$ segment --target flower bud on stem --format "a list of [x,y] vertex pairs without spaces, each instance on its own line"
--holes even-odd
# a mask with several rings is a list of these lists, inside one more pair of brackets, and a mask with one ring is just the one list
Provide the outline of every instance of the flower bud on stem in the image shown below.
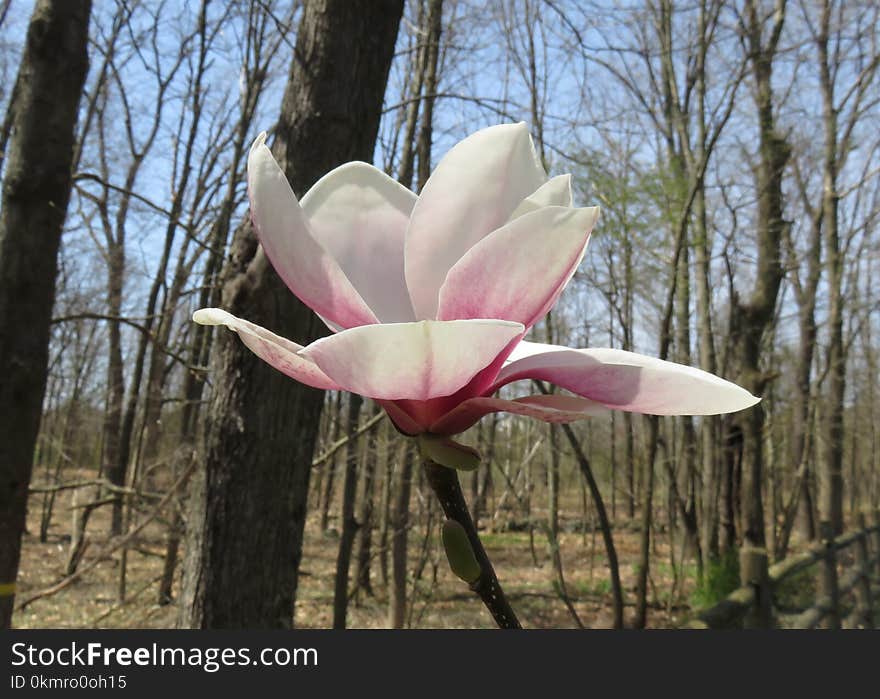
[[448,562],[452,570],[460,579],[469,584],[476,582],[479,578],[482,572],[464,528],[457,521],[449,519],[444,522],[442,529],[442,539]]
[[492,565],[480,540],[463,495],[456,470],[436,463],[426,457],[424,464],[427,480],[438,499],[447,519],[457,523],[466,535],[472,551],[480,570],[479,574],[469,585],[492,615],[499,628],[508,629],[518,629],[522,628],[498,581]]

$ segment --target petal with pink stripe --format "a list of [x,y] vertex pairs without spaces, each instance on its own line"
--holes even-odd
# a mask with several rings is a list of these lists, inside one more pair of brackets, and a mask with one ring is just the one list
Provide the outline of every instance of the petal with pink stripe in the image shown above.
[[598,217],[599,208],[570,208],[550,206],[522,215],[484,238],[466,253],[450,270],[440,291],[438,318],[442,320],[465,318],[496,318],[517,321],[529,328],[550,310],[582,260],[593,227]]
[[237,333],[242,342],[261,359],[288,376],[302,383],[316,388],[328,390],[340,390],[339,386],[334,382],[312,361],[298,354],[303,346],[279,336],[262,327],[237,317],[219,308],[204,308],[196,311],[193,315],[194,322],[204,325],[223,325]]
[[466,400],[431,425],[430,431],[434,433],[450,435],[462,432],[475,424],[485,415],[494,412],[503,412],[535,418],[549,423],[566,423],[606,414],[607,408],[590,400],[575,396],[554,394],[527,396],[511,400],[489,397],[479,397]]
[[546,175],[538,160],[526,125],[522,122],[517,124],[503,124],[478,131],[456,145],[443,157],[426,183],[413,210],[406,236],[405,253],[405,276],[417,318],[435,319],[438,303],[438,293],[450,268],[473,246],[488,234],[506,223],[518,205],[545,182]]
[[265,143],[266,134],[262,133],[251,147],[248,162],[248,186],[252,219],[261,244],[273,267],[291,291],[307,305],[330,323],[343,328],[376,323],[376,317],[332,256],[312,235],[304,213],[287,180]]
[[300,351],[299,355],[313,361],[335,382],[346,390],[372,398],[387,400],[406,399],[423,401],[452,394],[464,386],[485,367],[491,364],[524,329],[522,324],[498,320],[458,320],[454,321],[430,321],[360,326],[316,341]]
[[575,349],[538,343],[521,342],[510,356],[511,361],[500,371],[492,390],[519,379],[535,379],[547,381],[610,408],[655,415],[711,415],[735,412],[752,406],[761,400],[738,385],[701,370],[683,365],[617,349]]

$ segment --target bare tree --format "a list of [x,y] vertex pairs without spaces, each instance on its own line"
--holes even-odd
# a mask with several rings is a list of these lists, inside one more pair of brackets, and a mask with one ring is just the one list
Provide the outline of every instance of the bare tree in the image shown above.
[[389,627],[395,629],[403,628],[406,616],[407,584],[407,553],[408,533],[410,525],[410,500],[413,471],[416,458],[414,446],[406,443],[399,451],[395,495],[390,516],[391,542],[391,562],[392,568],[389,595]]
[[[844,400],[846,381],[846,352],[843,329],[844,303],[844,258],[847,246],[840,233],[840,174],[853,147],[852,141],[854,130],[866,107],[868,89],[877,73],[880,56],[877,51],[877,8],[867,16],[875,21],[859,18],[852,28],[844,27],[844,3],[822,0],[817,25],[811,29],[818,54],[824,145],[823,152],[822,217],[828,289],[828,393],[825,411],[822,416],[824,447],[821,472],[820,511],[823,520],[829,522],[835,535],[843,531]],[[869,46],[867,55],[862,47],[853,53],[855,78],[847,86],[842,78],[848,71],[841,57],[842,45],[850,31],[859,41],[864,34]],[[838,98],[838,88],[843,94]]]
[[[760,0],[748,0],[743,14],[738,16],[743,47],[751,72],[753,95],[757,109],[759,142],[758,159],[755,172],[757,199],[757,207],[755,224],[757,232],[757,264],[754,287],[744,302],[737,293],[732,300],[731,316],[734,320],[734,336],[737,347],[741,383],[755,395],[763,395],[769,379],[762,366],[763,340],[773,320],[783,274],[781,249],[785,230],[788,224],[784,217],[783,178],[790,155],[790,146],[776,126],[776,101],[772,82],[773,68],[785,19],[786,0],[777,0],[769,13]],[[751,545],[761,547],[765,546],[765,532],[762,488],[763,478],[763,431],[766,414],[760,403],[741,417],[745,453],[743,473],[742,503],[744,518],[744,539]]]
[[35,443],[39,427],[47,370],[50,319],[54,299],[57,256],[71,188],[71,173],[78,105],[88,67],[87,44],[91,4],[89,0],[38,0],[30,20],[11,121],[10,151],[3,181],[0,221],[0,365],[9,371],[0,388],[0,423],[3,427],[0,450],[0,467],[4,484],[0,498],[0,628],[10,627]]
[[[289,627],[292,621],[310,469],[324,394],[280,376],[247,351],[234,336],[222,335],[211,358],[215,382],[207,428],[207,450],[192,497],[181,613],[182,625],[196,627]],[[313,0],[305,6],[272,151],[295,190],[301,193],[333,167],[352,159],[371,160],[377,132],[381,105],[402,9],[402,0],[375,1]],[[229,310],[298,340],[308,342],[321,334],[321,321],[289,292],[269,267],[250,226],[244,224],[236,233],[224,275],[223,305]]]
[[356,534],[360,524],[355,517],[358,459],[356,435],[363,399],[359,394],[349,394],[348,399],[348,407],[346,425],[346,436],[348,440],[345,451],[345,464],[343,486],[341,518],[341,533],[336,564],[333,609],[333,628],[341,629],[346,627],[349,596],[348,586],[351,555]]

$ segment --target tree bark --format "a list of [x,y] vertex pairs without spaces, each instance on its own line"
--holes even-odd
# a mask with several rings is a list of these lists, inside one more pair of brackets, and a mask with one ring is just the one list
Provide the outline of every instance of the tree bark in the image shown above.
[[[703,561],[697,517],[696,487],[697,475],[697,435],[692,416],[683,416],[678,419],[681,430],[681,444],[680,457],[684,464],[684,495],[679,495],[677,483],[671,482],[670,485],[681,505],[682,518],[688,543],[693,551],[696,563],[698,579],[702,579]],[[685,365],[691,365],[690,337],[690,287],[689,254],[688,245],[683,245],[679,260],[675,316],[677,355],[678,361]],[[675,478],[675,470],[670,475],[671,480]]]
[[418,192],[423,188],[431,172],[431,152],[433,141],[433,109],[438,81],[438,73],[439,51],[442,28],[442,16],[443,0],[429,0],[426,24],[428,31],[423,63],[424,71],[424,91],[420,133],[418,137],[417,149],[418,153]]
[[410,82],[403,95],[408,101],[404,129],[404,133],[401,144],[401,157],[398,169],[398,181],[408,188],[412,188],[416,150],[416,134],[418,123],[426,66],[425,60],[427,45],[422,39],[422,35],[425,30],[423,26],[425,15],[423,3],[419,3],[416,27],[416,41],[413,55],[409,62],[408,71]]
[[[377,464],[378,460],[378,447],[377,430],[373,429],[367,436],[366,452],[364,460],[363,491],[358,518],[360,533],[356,561],[356,573],[355,577],[357,588],[369,596],[373,595],[371,580],[372,540],[374,525],[374,508]],[[371,416],[375,416],[379,408],[375,405]]]
[[[311,466],[324,394],[283,377],[250,353],[231,332],[219,335],[212,363],[214,386],[207,426],[207,449],[191,499],[186,566],[180,618],[183,626],[207,628],[290,627],[292,623]],[[403,0],[312,0],[304,7],[273,149],[295,192],[304,193],[319,177],[347,160],[372,160],[383,98],[403,5]],[[230,311],[304,344],[327,332],[315,314],[295,298],[270,268],[249,224],[237,230],[225,272],[222,305]]]
[[358,455],[356,434],[363,398],[359,395],[350,393],[346,429],[347,442],[345,452],[345,465],[343,487],[343,496],[341,520],[341,532],[336,565],[333,610],[333,629],[345,629],[347,620],[349,571],[352,551],[359,524],[355,516],[355,505],[357,486],[357,463]]
[[[323,533],[327,532],[329,528],[329,518],[330,506],[333,498],[335,477],[337,469],[337,458],[334,456],[327,460],[324,466],[327,472],[325,476],[321,498],[320,528]],[[342,392],[337,392],[336,395],[334,405],[331,443],[335,443],[340,434],[341,416],[341,404]]]
[[[783,215],[783,180],[785,167],[790,157],[790,146],[776,128],[772,73],[774,59],[785,16],[785,0],[777,0],[768,35],[765,29],[767,18],[756,0],[750,0],[746,7],[744,22],[745,38],[751,65],[758,119],[759,149],[756,171],[757,213],[755,224],[757,235],[757,266],[754,285],[747,302],[734,297],[731,312],[736,319],[736,337],[739,359],[740,383],[753,394],[761,396],[768,381],[761,368],[763,336],[772,323],[783,274],[781,259],[781,243],[787,224]],[[762,405],[758,404],[743,414],[741,420],[744,442],[742,501],[745,540],[753,546],[763,548],[765,544],[764,512],[762,494],[763,472],[763,434],[765,415]]]
[[[813,207],[805,190],[806,185],[802,183],[802,197],[811,221],[810,243],[806,255],[806,278],[802,280],[799,274],[793,274],[795,294],[798,305],[798,323],[799,333],[798,350],[795,371],[795,395],[796,405],[793,423],[792,448],[793,467],[798,470],[796,487],[797,511],[802,536],[807,540],[812,540],[816,537],[817,525],[813,516],[812,471],[811,466],[814,440],[810,432],[811,406],[813,399],[811,392],[811,382],[813,363],[817,340],[817,328],[815,316],[817,291],[821,273],[822,207]],[[783,556],[788,544],[789,533],[794,522],[784,522],[780,552]]]
[[618,559],[614,543],[611,523],[608,517],[604,502],[589,461],[570,425],[563,423],[562,428],[574,453],[582,475],[590,491],[595,507],[607,555],[613,599],[613,625],[615,629],[623,629],[623,615],[624,603],[623,590],[620,578]]
[[[712,374],[718,373],[712,321],[711,258],[712,247],[709,235],[705,186],[699,186],[694,199],[694,218],[692,234],[695,257],[695,275],[697,303],[697,330],[701,368]],[[703,488],[702,492],[701,549],[704,558],[714,558],[718,556],[718,481],[719,473],[717,451],[718,420],[710,416],[701,418],[701,457]],[[698,31],[699,49],[696,56],[697,135],[695,153],[697,162],[705,162],[709,140],[706,110],[706,57],[710,41],[707,33],[712,22],[705,2],[701,2],[698,20]]]
[[0,479],[0,629],[11,625],[16,580],[26,516],[27,496],[47,374],[50,319],[54,299],[57,257],[71,188],[71,172],[78,105],[88,66],[87,46],[91,0],[38,0],[30,21],[19,71],[0,216],[0,365],[5,369],[0,388]]
[[401,451],[395,498],[391,514],[391,557],[392,569],[389,596],[389,626],[393,629],[403,628],[405,618],[407,591],[407,561],[409,518],[409,506],[415,457],[413,445],[407,444]]
[[727,553],[736,549],[737,537],[736,498],[737,492],[737,474],[741,472],[741,466],[743,451],[743,438],[741,429],[734,423],[726,433],[722,462],[723,468],[720,499],[721,505],[719,523],[721,537],[720,546],[721,553]]
[[653,504],[655,469],[655,462],[659,444],[659,416],[648,416],[647,421],[648,426],[647,451],[643,484],[643,494],[640,533],[639,560],[637,566],[636,597],[636,606],[633,622],[634,628],[641,629],[647,628],[648,589],[650,570],[650,554],[651,532],[653,524]]
[[[108,343],[106,401],[104,412],[102,440],[102,472],[111,484],[121,487],[125,485],[126,462],[120,460],[121,447],[120,434],[124,396],[124,378],[121,333],[121,323],[115,320],[108,323]],[[122,313],[122,300],[125,262],[124,245],[108,246],[107,314],[112,318],[119,318]],[[110,534],[115,536],[121,533],[122,525],[122,499],[120,495],[114,501],[112,506]]]
[[820,475],[820,520],[829,522],[834,536],[843,532],[843,488],[844,406],[846,359],[843,337],[843,255],[840,244],[838,211],[840,198],[837,191],[838,169],[838,115],[834,100],[834,81],[832,70],[836,73],[839,66],[831,66],[829,59],[829,33],[832,10],[830,0],[825,0],[822,5],[819,35],[816,40],[820,59],[819,66],[823,111],[824,138],[822,212],[826,262],[828,269],[828,311],[829,341],[827,354],[828,376],[828,394],[822,421],[824,449]]

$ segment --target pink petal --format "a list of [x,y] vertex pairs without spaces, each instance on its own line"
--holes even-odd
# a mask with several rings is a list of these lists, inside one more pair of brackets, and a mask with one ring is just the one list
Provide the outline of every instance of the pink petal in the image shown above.
[[425,427],[418,422],[402,408],[393,401],[378,400],[377,402],[386,412],[398,430],[407,435],[413,436],[421,433],[425,431]]
[[297,353],[304,348],[301,345],[274,334],[266,329],[235,316],[219,308],[204,308],[196,311],[193,315],[193,321],[203,325],[223,325],[237,333],[244,344],[261,359],[288,376],[302,383],[316,388],[328,390],[340,390],[339,386],[335,383],[313,362]]
[[592,401],[573,396],[553,394],[529,396],[510,400],[488,397],[472,398],[462,403],[431,425],[430,429],[432,433],[451,435],[460,433],[477,423],[484,415],[494,412],[504,412],[536,418],[546,422],[557,423],[571,422],[607,413],[607,408]]
[[302,199],[302,206],[312,235],[334,259],[356,290],[381,322],[402,322],[415,320],[404,276],[404,241],[410,215],[417,199],[416,195],[373,166],[360,162],[350,162],[332,171],[317,182]]
[[494,361],[524,329],[520,324],[497,320],[461,320],[445,322],[437,321],[360,326],[316,341],[300,351],[300,355],[314,361],[325,373],[346,390],[376,399],[397,399],[426,400],[452,394],[464,386],[483,369]]
[[598,216],[598,208],[569,208],[550,206],[522,215],[484,238],[470,249],[450,270],[440,291],[438,318],[442,320],[465,318],[496,318],[521,322],[527,329],[544,316],[556,301],[582,259],[594,224]]
[[440,162],[423,189],[413,212],[406,235],[405,274],[416,317],[428,319],[435,317],[438,303],[438,293],[449,269],[474,245],[492,231],[506,223],[519,203],[544,183],[546,176],[535,154],[526,124],[520,123],[495,126],[476,132],[452,148]]
[[265,144],[266,136],[264,132],[255,141],[251,148],[248,161],[248,185],[253,223],[264,250],[276,271],[293,293],[329,323],[343,328],[375,323],[377,319],[334,259],[312,235],[303,212],[285,176]]
[[[420,426],[418,432],[427,431],[434,422],[465,400],[475,397],[485,395],[486,391],[490,388],[513,348],[520,343],[521,335],[516,335],[491,363],[482,369],[469,381],[461,388],[449,395],[432,398],[428,400],[412,400],[402,399],[394,401],[395,406],[404,412],[416,424]],[[413,432],[407,429],[402,428],[406,432]]]
[[515,380],[528,379],[545,380],[610,408],[655,415],[710,415],[734,412],[750,407],[760,400],[738,385],[698,369],[626,351],[613,349],[575,349],[538,343],[521,342],[510,356],[511,361],[500,371],[492,391]]

